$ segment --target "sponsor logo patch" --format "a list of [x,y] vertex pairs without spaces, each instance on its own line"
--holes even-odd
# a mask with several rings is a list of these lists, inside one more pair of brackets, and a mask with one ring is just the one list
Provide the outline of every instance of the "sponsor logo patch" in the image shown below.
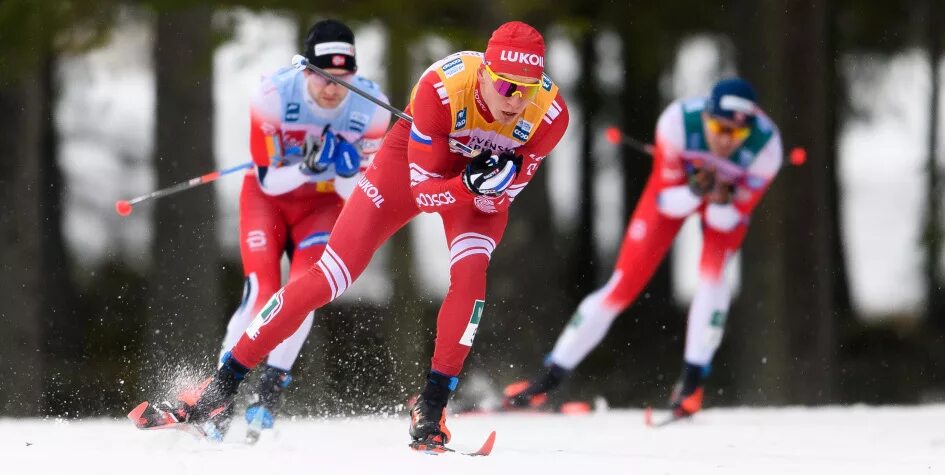
[[349,129],[355,132],[360,133],[364,131],[368,123],[369,119],[368,115],[360,112],[355,111],[350,113],[349,120]]
[[250,325],[246,330],[245,333],[250,340],[255,340],[258,336],[262,326],[270,322],[279,312],[283,306],[283,296],[284,288],[278,291],[269,301],[266,305],[254,319]]
[[475,300],[472,310],[469,322],[459,342],[462,345],[471,347],[480,322],[482,317],[484,306],[484,300]]
[[696,150],[700,147],[702,140],[702,135],[699,133],[692,133],[688,135],[688,144],[687,149],[692,149]]
[[754,158],[754,154],[748,150],[744,149],[739,152],[738,157],[738,161],[740,165],[744,167],[750,165]]
[[300,105],[299,103],[290,102],[286,104],[285,117],[285,122],[294,122],[299,119]]
[[754,189],[759,189],[764,186],[765,180],[761,177],[753,175],[748,175],[746,179],[746,184],[749,188]]
[[457,202],[450,192],[443,192],[441,193],[430,194],[424,193],[418,194],[416,201],[417,205],[426,207],[447,205]]
[[547,91],[550,91],[553,84],[551,80],[547,75],[543,74],[542,75],[541,81],[542,85],[542,88]]
[[466,124],[467,120],[467,110],[464,106],[464,108],[458,111],[456,115],[455,125],[454,130],[458,130],[463,128]]
[[325,43],[320,43],[313,46],[313,51],[315,56],[320,56],[334,54],[339,54],[351,56],[355,56],[355,48],[353,44],[345,42],[323,42]]
[[464,70],[465,65],[461,58],[456,58],[445,63],[441,68],[445,76],[448,78],[453,76]]
[[543,57],[533,53],[526,53],[518,51],[514,51],[502,50],[500,54],[500,60],[510,62],[543,67]]
[[303,130],[285,130],[282,135],[282,145],[285,155],[302,155],[306,146],[306,132]]
[[513,136],[523,142],[527,141],[533,127],[533,124],[521,118],[512,133]]
[[493,198],[486,196],[480,196],[482,195],[474,197],[474,206],[480,211],[487,214],[494,214],[498,212]]
[[373,203],[376,208],[380,208],[384,200],[377,187],[368,180],[366,176],[362,176],[357,185]]
[[266,246],[267,240],[265,232],[261,230],[252,230],[247,233],[245,241],[250,251],[259,251]]

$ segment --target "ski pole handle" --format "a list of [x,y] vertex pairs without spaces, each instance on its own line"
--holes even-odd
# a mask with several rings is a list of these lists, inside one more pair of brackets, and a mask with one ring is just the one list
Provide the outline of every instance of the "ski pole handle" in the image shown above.
[[115,205],[117,214],[124,217],[131,214],[134,205],[142,202],[167,196],[214,181],[223,176],[242,170],[253,167],[253,162],[251,161],[239,165],[224,169],[211,172],[201,176],[195,177],[184,182],[179,183],[127,200],[118,200]]

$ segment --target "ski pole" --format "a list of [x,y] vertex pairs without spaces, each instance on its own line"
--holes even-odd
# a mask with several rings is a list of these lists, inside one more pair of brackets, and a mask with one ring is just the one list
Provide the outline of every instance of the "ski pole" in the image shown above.
[[[377,105],[389,111],[397,117],[409,123],[413,123],[412,117],[401,110],[394,107],[376,98],[372,95],[342,79],[318,67],[313,65],[302,55],[297,54],[292,57],[292,65],[297,69],[307,69],[354,92]],[[459,150],[467,156],[471,156],[476,155],[477,151],[453,138],[449,138],[449,145]]]
[[132,213],[134,205],[149,200],[159,198],[177,193],[181,191],[215,181],[221,177],[237,171],[252,167],[253,162],[251,161],[242,164],[221,170],[214,171],[198,177],[136,197],[129,200],[120,200],[116,202],[115,207],[117,214],[124,217],[128,216]]
[[[649,144],[626,135],[616,126],[610,126],[605,131],[606,140],[615,145],[623,144],[645,154],[653,156],[653,146]],[[790,152],[788,157],[791,164],[795,166],[803,165],[806,161],[807,157],[807,153],[804,148],[799,146],[793,148]]]

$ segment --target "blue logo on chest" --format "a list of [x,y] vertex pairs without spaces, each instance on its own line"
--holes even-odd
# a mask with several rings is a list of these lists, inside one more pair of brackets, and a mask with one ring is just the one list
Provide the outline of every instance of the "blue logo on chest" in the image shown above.
[[521,119],[516,126],[512,133],[513,137],[523,142],[527,141],[530,135],[531,129],[532,131],[533,124],[523,119]]
[[466,124],[467,116],[467,109],[463,108],[457,112],[456,117],[454,130],[458,130],[463,128]]
[[287,122],[294,122],[299,119],[300,105],[299,103],[287,103],[286,106],[285,118],[283,119]]
[[365,114],[360,112],[354,111],[349,115],[348,128],[354,132],[361,133],[365,130],[369,120],[369,117]]

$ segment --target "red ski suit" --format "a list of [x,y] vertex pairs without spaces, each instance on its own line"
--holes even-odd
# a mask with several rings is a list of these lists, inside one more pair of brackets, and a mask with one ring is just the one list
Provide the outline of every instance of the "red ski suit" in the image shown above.
[[[568,125],[568,111],[553,82],[544,75],[537,95],[530,100],[518,121],[507,125],[495,122],[480,97],[479,87],[492,87],[477,80],[482,53],[466,52],[454,54],[430,66],[414,89],[406,112],[414,116],[414,124],[399,120],[386,137],[376,157],[341,212],[322,257],[313,267],[278,291],[257,316],[232,351],[233,358],[247,367],[255,367],[269,351],[294,332],[309,312],[339,297],[364,270],[375,251],[394,233],[422,211],[440,214],[450,252],[450,286],[439,311],[432,370],[448,376],[457,376],[470,349],[482,312],[485,296],[487,267],[492,253],[502,237],[507,221],[510,202],[530,182],[542,161],[561,139]],[[464,187],[460,174],[470,160],[449,147],[450,137],[476,149],[511,150],[524,157],[522,168],[511,185],[498,197],[475,196]]]
[[[608,284],[609,290],[603,303],[619,311],[630,305],[649,280],[662,260],[687,216],[698,212],[702,221],[703,243],[699,266],[700,279],[712,283],[720,281],[726,263],[740,247],[748,228],[748,218],[764,194],[780,168],[782,157],[780,136],[768,117],[759,111],[758,126],[746,144],[738,149],[736,155],[745,159],[749,164],[743,165],[751,180],[737,187],[733,203],[717,208],[728,222],[719,224],[714,218],[712,206],[702,199],[684,197],[689,195],[682,157],[690,147],[689,142],[702,131],[701,111],[704,100],[700,99],[673,102],[661,115],[657,128],[652,173],[628,224],[615,269],[615,278]],[[749,150],[750,145],[756,145],[757,150]]]

